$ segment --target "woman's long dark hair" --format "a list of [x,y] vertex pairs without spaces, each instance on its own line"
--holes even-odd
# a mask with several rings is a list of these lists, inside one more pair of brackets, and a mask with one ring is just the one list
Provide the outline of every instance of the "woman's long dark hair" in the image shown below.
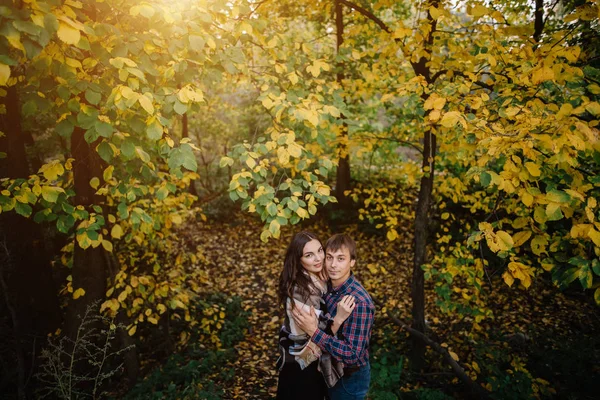
[[[279,292],[278,292],[280,304],[285,308],[287,298],[293,298],[294,288],[300,292],[305,302],[308,300],[311,292],[315,292],[316,289],[309,274],[303,273],[304,268],[301,263],[301,258],[303,255],[304,248],[307,243],[313,240],[321,242],[314,233],[307,231],[303,231],[298,233],[294,236],[287,249],[282,272],[280,276],[279,285]],[[292,300],[292,307],[295,305]]]

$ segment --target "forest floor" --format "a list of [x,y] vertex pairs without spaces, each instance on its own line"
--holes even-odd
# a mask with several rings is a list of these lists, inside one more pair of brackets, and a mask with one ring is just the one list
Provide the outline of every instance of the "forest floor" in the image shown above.
[[[240,297],[249,315],[246,338],[237,345],[237,360],[229,367],[235,369],[234,383],[227,383],[226,398],[237,399],[269,399],[274,397],[277,384],[277,335],[284,314],[277,301],[277,285],[285,250],[293,232],[303,229],[313,230],[324,242],[333,231],[322,223],[284,228],[280,239],[262,243],[259,238],[261,225],[250,218],[239,216],[235,222],[191,225],[183,233],[187,245],[194,251],[200,250],[205,258],[203,265],[208,271],[207,293],[218,292]],[[600,311],[582,295],[566,295],[559,292],[543,279],[537,279],[528,291],[504,285],[498,273],[484,288],[488,301],[494,312],[494,318],[483,322],[484,329],[509,339],[503,344],[508,351],[519,355],[516,360],[524,359],[522,366],[539,353],[556,355],[558,363],[563,356],[561,348],[569,340],[579,344],[585,338],[600,337]],[[354,272],[374,298],[403,319],[410,320],[410,283],[412,272],[412,258],[410,224],[396,241],[390,242],[383,237],[359,231],[356,225],[346,225],[335,230],[350,234],[356,240],[358,259]],[[451,348],[473,377],[479,372],[482,376],[491,370],[477,371],[479,366],[473,362],[477,357],[473,349],[476,343],[465,339],[467,335],[465,320],[454,315],[444,315],[435,304],[435,295],[431,283],[427,283],[426,296],[426,317],[430,329],[429,336]],[[441,362],[438,354],[428,353],[429,369],[424,373],[403,381],[401,391],[414,389],[434,379],[440,385],[440,378],[454,388],[449,391],[460,391],[449,367]],[[407,351],[408,335],[396,327],[392,327],[382,311],[383,307],[378,306],[372,346],[394,337],[394,343],[400,343],[400,351]],[[561,381],[547,382],[553,377],[557,379],[571,371],[551,366],[548,371],[542,370],[539,385],[561,393]],[[588,378],[600,378],[600,368],[591,364],[585,373]],[[600,348],[596,339],[592,349],[580,349],[591,357],[600,356]],[[516,371],[520,366],[512,364],[508,368]],[[531,371],[534,380],[540,377]]]

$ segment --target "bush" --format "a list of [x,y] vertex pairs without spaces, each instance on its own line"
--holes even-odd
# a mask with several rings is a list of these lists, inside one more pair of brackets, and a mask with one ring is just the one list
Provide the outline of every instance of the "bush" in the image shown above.
[[[224,294],[213,294],[202,300],[196,302],[191,308],[195,310],[194,319],[205,322],[193,328],[186,346],[179,352],[170,356],[163,365],[154,369],[147,377],[128,392],[123,398],[128,400],[141,399],[199,399],[214,400],[222,398],[224,394],[224,386],[233,379],[233,369],[226,367],[237,358],[233,346],[244,338],[247,321],[247,313],[242,309],[240,297],[227,298]],[[185,331],[175,332],[180,334]]]

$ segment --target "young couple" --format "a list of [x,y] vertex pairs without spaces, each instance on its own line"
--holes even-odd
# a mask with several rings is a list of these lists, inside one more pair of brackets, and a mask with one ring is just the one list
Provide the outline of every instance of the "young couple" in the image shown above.
[[324,249],[319,239],[312,232],[300,232],[294,236],[287,250],[279,285],[279,299],[286,312],[285,322],[280,332],[280,344],[281,356],[278,361],[279,375],[277,399],[281,400],[366,399],[370,381],[369,354],[368,350],[375,309],[372,299],[362,285],[356,280],[351,270],[356,261],[356,244],[348,235],[336,234],[327,241]]

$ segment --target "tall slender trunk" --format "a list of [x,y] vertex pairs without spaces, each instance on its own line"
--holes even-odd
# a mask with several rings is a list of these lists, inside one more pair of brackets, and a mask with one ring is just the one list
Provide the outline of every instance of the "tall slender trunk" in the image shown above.
[[[58,327],[61,320],[61,313],[49,258],[45,248],[45,239],[41,227],[30,218],[26,218],[12,212],[0,214],[0,240],[6,260],[2,262],[2,285],[7,307],[11,312],[15,342],[13,346],[17,358],[18,374],[18,390],[20,398],[25,391],[25,376],[31,375],[36,369],[28,353],[37,353],[43,341],[36,343],[30,340],[35,337],[44,336]],[[17,85],[6,88],[7,94],[1,100],[6,108],[6,114],[0,115],[0,129],[5,135],[0,138],[0,151],[6,153],[6,158],[0,160],[0,177],[17,178],[28,178],[30,171],[26,149],[26,137],[22,129],[19,98]]]
[[[348,210],[350,207],[350,198],[344,193],[351,188],[350,181],[351,177],[350,172],[349,149],[348,144],[348,125],[344,121],[341,125],[338,150],[340,155],[339,155],[336,179],[336,197],[338,201],[340,210]],[[343,5],[339,0],[335,0],[336,36],[336,50],[338,54],[343,41],[344,26],[343,15]],[[337,66],[336,82],[342,89],[344,76],[343,72],[344,68],[343,62],[340,61]],[[346,116],[340,115],[339,119],[343,120]]]
[[[429,130],[424,133],[424,151],[422,165],[423,170],[426,171],[421,179],[414,225],[414,252],[413,271],[411,291],[411,297],[413,302],[412,309],[412,327],[421,333],[425,333],[425,304],[424,281],[424,272],[421,266],[426,263],[427,250],[427,246],[429,238],[429,213],[432,200],[432,194],[434,178],[434,162],[436,150],[436,136]],[[425,364],[425,344],[418,336],[412,336],[412,342],[411,359],[413,367],[418,370],[422,369]]]
[[[427,246],[430,238],[429,225],[429,216],[432,199],[435,166],[434,162],[436,153],[436,137],[433,131],[434,127],[430,126],[425,130],[423,138],[422,171],[423,175],[421,179],[414,225],[414,249],[413,274],[411,286],[412,308],[412,327],[420,332],[425,333],[425,308],[424,273],[422,266],[427,262]],[[421,370],[425,365],[425,357],[426,343],[416,336],[412,336],[411,360],[414,370]],[[423,76],[428,83],[432,84],[432,77],[430,68],[428,64],[429,57],[422,56],[417,62],[411,62],[416,76]],[[431,25],[431,29],[424,43],[424,49],[427,54],[431,54],[433,50],[434,35],[437,29],[437,22],[428,11],[427,18]],[[437,8],[440,0],[431,0],[430,5]],[[430,95],[425,93],[420,96],[424,103]],[[425,118],[429,117],[427,112]]]
[[543,17],[544,13],[544,0],[535,0],[534,24],[534,32],[533,37],[535,42],[539,42],[541,38],[543,31],[545,22]]
[[[188,138],[189,136],[189,131],[188,118],[187,113],[186,113],[182,115],[182,138]],[[190,183],[189,189],[189,193],[195,196],[199,196],[198,195],[195,184],[195,180],[191,180]]]
[[[72,300],[67,311],[67,333],[71,339],[75,337],[80,321],[80,317],[84,315],[88,306],[97,301],[104,299],[106,290],[107,270],[103,246],[82,249],[75,238],[72,273],[72,282],[74,290],[81,288],[85,290],[85,295],[76,300]],[[95,190],[88,184],[93,177],[102,178],[101,160],[91,144],[87,143],[84,137],[85,132],[82,128],[76,127],[71,135],[71,150],[74,161],[73,165],[75,196],[74,200],[76,205],[82,205],[89,211],[92,205],[101,203],[101,199],[95,196]]]

